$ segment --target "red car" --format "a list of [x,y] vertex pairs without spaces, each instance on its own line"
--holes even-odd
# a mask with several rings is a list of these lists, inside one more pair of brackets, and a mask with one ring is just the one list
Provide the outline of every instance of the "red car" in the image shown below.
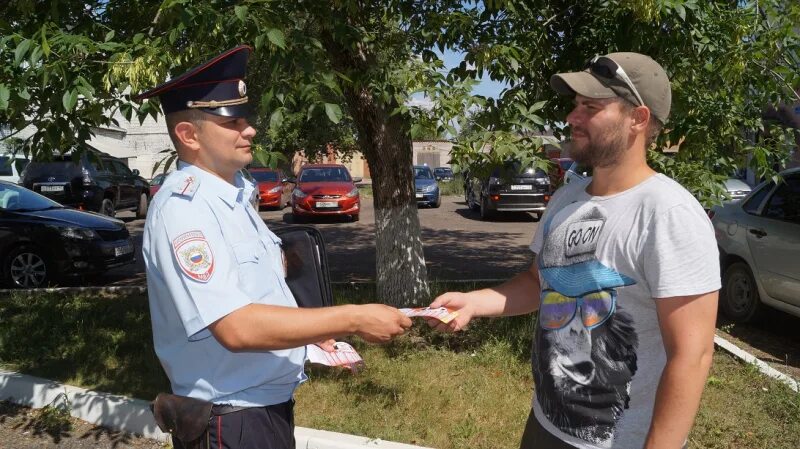
[[291,202],[291,181],[283,175],[282,171],[277,169],[263,168],[250,168],[249,172],[252,176],[257,184],[259,190],[260,196],[259,206],[281,209]]
[[299,222],[307,218],[315,216],[338,215],[348,216],[354,221],[359,221],[360,205],[359,191],[353,182],[360,182],[360,178],[353,179],[345,166],[338,164],[309,164],[302,167],[297,178],[297,183],[292,193],[292,211],[295,222]]
[[166,178],[167,174],[162,173],[155,176],[150,182],[150,198],[153,198],[160,188]]

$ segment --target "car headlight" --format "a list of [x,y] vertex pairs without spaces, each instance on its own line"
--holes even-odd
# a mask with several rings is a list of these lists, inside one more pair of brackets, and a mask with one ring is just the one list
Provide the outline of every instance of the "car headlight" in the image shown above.
[[283,187],[284,186],[276,186],[269,190],[269,193],[277,193],[282,191]]
[[100,237],[94,230],[85,228],[67,227],[52,227],[58,231],[60,235],[66,238],[76,239],[83,240],[90,240],[95,239]]
[[535,178],[534,180],[534,184],[541,185],[547,185],[550,183],[548,178]]
[[422,190],[427,193],[432,192],[435,190],[436,190],[437,186],[436,184],[431,184],[423,187]]
[[346,197],[352,198],[358,196],[359,194],[358,188],[356,187],[354,187],[351,191],[346,194]]
[[294,197],[300,198],[304,198],[308,196],[298,188],[295,188],[292,193]]

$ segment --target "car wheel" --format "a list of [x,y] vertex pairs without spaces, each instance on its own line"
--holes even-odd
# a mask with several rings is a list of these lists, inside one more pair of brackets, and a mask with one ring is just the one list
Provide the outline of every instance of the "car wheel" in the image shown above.
[[351,216],[351,221],[354,222],[358,222],[360,219],[360,215],[358,214],[356,214]]
[[10,252],[6,260],[5,267],[5,277],[9,284],[14,288],[36,288],[48,285],[53,275],[48,268],[47,261],[40,251],[32,247],[23,246],[15,249]]
[[439,208],[441,205],[441,194],[437,199],[432,205],[433,208]]
[[480,205],[479,205],[474,192],[472,189],[469,189],[468,194],[467,204],[470,210],[477,211],[480,209]]
[[115,217],[115,210],[114,205],[111,199],[105,198],[102,202],[99,211],[103,215],[111,217]]
[[493,216],[494,215],[493,211],[489,210],[488,206],[488,202],[486,199],[486,197],[482,197],[480,204],[480,216],[482,220],[490,220]]
[[306,223],[307,221],[306,217],[299,215],[294,214],[293,213],[292,218],[293,223],[297,224]]
[[742,323],[752,321],[758,314],[761,308],[761,303],[760,298],[755,280],[751,271],[747,264],[742,262],[735,262],[727,267],[723,276],[722,288],[720,294],[720,307],[722,311],[727,317],[736,322]]
[[137,218],[145,218],[149,207],[149,199],[145,193],[141,193],[139,200],[139,202],[136,213]]

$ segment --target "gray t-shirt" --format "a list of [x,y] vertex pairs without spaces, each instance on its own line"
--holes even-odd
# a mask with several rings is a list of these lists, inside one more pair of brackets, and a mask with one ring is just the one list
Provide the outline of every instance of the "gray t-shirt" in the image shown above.
[[585,190],[592,178],[571,183],[556,191],[544,215],[530,248],[536,255],[542,287],[541,302],[533,342],[532,366],[535,383],[534,413],[545,429],[567,442],[582,449],[607,448],[639,448],[643,446],[651,421],[656,391],[666,358],[656,312],[658,298],[702,294],[720,289],[719,257],[712,225],[700,204],[680,185],[664,175],[656,174],[629,190],[606,197],[592,197]]

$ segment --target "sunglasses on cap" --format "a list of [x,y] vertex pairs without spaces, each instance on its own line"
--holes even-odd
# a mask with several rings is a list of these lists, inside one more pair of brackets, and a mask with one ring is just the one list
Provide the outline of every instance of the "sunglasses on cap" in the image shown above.
[[585,329],[590,330],[603,324],[615,311],[616,297],[616,292],[605,290],[586,294],[579,297],[571,297],[563,295],[553,290],[542,290],[539,314],[539,325],[543,328],[549,330],[556,330],[564,328],[572,321],[579,309],[580,317]]
[[608,57],[598,55],[593,57],[587,64],[586,68],[588,68],[592,74],[598,77],[608,79],[612,79],[616,78],[625,83],[625,84],[634,95],[637,101],[639,106],[646,106],[638,91],[633,83],[621,66]]

